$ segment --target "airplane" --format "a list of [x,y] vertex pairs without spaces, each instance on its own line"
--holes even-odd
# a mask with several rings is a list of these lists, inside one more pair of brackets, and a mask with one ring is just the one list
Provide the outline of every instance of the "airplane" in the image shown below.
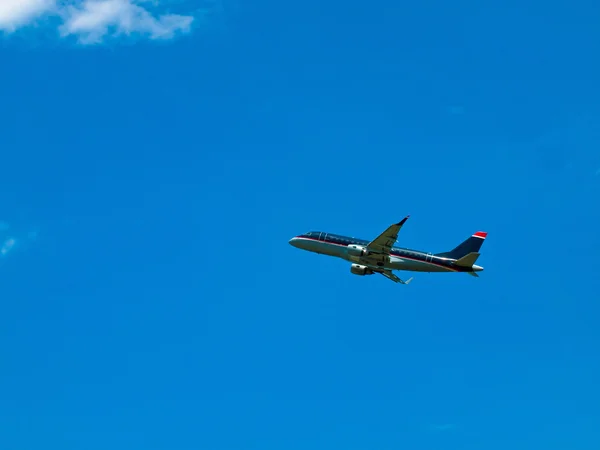
[[317,231],[313,231],[293,237],[289,242],[294,247],[319,254],[341,258],[352,263],[350,269],[352,274],[363,276],[378,273],[397,283],[408,284],[412,281],[413,277],[405,281],[393,273],[393,270],[419,272],[454,272],[465,273],[478,278],[477,272],[483,271],[484,267],[474,264],[481,254],[479,252],[487,236],[487,232],[478,231],[450,251],[438,253],[425,252],[399,247],[394,247],[400,230],[410,216],[407,216],[399,222],[391,225],[375,239],[371,241]]

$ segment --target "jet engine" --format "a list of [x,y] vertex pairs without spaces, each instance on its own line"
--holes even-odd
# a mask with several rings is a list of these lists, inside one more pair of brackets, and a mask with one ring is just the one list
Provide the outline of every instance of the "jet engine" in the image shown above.
[[351,244],[353,245],[348,245],[347,250],[347,252],[349,256],[358,257],[367,256],[369,253],[365,247],[360,245],[355,245]]
[[374,271],[363,265],[356,264],[352,264],[352,265],[350,269],[351,273],[362,276],[366,275],[370,275],[374,274]]

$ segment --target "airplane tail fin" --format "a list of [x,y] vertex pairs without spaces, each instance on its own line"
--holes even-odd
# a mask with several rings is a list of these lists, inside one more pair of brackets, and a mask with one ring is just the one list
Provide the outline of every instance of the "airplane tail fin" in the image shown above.
[[[475,233],[449,252],[436,253],[435,256],[457,259],[457,264],[466,267],[471,267],[480,254],[479,252],[487,236],[487,232],[482,232],[480,231]],[[463,264],[459,264],[460,260],[464,260]],[[472,258],[474,258],[472,262],[470,262]]]

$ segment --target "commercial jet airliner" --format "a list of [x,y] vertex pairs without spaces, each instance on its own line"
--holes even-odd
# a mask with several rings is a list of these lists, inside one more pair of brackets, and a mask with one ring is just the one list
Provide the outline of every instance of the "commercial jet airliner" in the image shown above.
[[399,222],[388,227],[385,231],[372,241],[337,235],[324,232],[314,231],[299,235],[293,238],[289,242],[292,246],[312,252],[341,258],[352,263],[350,270],[353,274],[363,276],[378,273],[397,283],[408,284],[413,278],[404,281],[391,271],[395,270],[418,272],[462,272],[478,277],[477,272],[482,271],[483,267],[476,265],[476,261],[480,255],[479,251],[487,235],[487,232],[476,232],[452,250],[447,252],[437,253],[419,251],[393,246],[396,242],[400,230],[409,217],[409,215]]

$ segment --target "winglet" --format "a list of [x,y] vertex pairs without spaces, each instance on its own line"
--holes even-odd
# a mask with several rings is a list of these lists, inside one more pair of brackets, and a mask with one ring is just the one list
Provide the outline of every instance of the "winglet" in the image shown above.
[[397,224],[398,226],[402,226],[408,219],[411,216],[409,215],[408,215],[398,223]]

